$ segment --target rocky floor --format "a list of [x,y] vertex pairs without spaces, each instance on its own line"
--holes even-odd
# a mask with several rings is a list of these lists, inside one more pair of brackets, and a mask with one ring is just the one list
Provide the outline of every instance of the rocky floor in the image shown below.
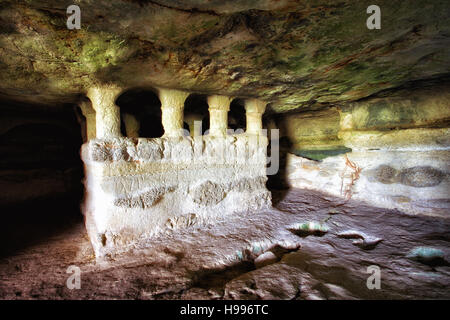
[[[0,299],[354,299],[404,299],[421,298],[450,299],[450,253],[449,244],[450,219],[407,215],[400,212],[377,208],[352,200],[347,202],[321,193],[303,190],[292,189],[286,192],[273,192],[275,208],[263,212],[239,214],[210,226],[196,226],[141,243],[126,255],[96,261],[81,220],[76,218],[62,222],[58,215],[43,220],[35,219],[25,227],[15,229],[11,226],[3,235],[0,262]],[[81,268],[81,288],[70,290],[65,286],[69,275],[66,271],[71,264]],[[367,279],[373,274],[366,269],[374,265],[380,267],[380,289],[367,289]],[[48,227],[39,233],[44,224]]]

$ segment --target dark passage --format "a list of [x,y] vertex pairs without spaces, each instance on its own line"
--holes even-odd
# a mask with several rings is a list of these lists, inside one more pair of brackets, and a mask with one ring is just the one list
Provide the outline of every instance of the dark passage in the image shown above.
[[123,119],[124,119],[123,114],[127,113],[133,115],[138,120],[140,124],[139,137],[152,138],[156,138],[161,137],[164,133],[161,118],[161,104],[156,93],[150,90],[138,88],[128,90],[123,93],[117,98],[116,103],[120,108],[122,122],[121,127],[123,136],[127,136]]
[[78,123],[72,105],[55,107],[12,103],[5,101],[0,103],[1,122],[0,141],[0,148],[2,156],[0,160],[0,203],[4,228],[0,235],[0,256],[4,257],[30,245],[36,244],[59,232],[64,232],[65,228],[81,221],[80,204],[83,194],[82,182],[83,174],[83,167],[79,156],[79,152],[82,142],[80,127]]

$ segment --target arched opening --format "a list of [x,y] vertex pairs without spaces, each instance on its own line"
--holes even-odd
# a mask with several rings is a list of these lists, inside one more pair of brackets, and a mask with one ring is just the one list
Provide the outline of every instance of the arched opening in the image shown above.
[[157,95],[154,91],[147,89],[137,88],[128,90],[123,93],[117,98],[116,103],[120,108],[121,116],[121,131],[124,136],[130,136],[130,132],[136,131],[136,136],[147,138],[156,138],[161,137],[164,133],[161,117],[161,104]]
[[201,129],[202,130],[198,129],[202,136],[209,128],[209,113],[208,109],[209,107],[207,101],[207,96],[200,94],[191,94],[186,100],[184,106],[184,122],[188,125],[188,129],[192,136],[192,130],[195,121],[201,121]]
[[228,128],[230,131],[230,133],[232,129],[234,133],[241,133],[245,132],[246,126],[246,117],[244,104],[244,100],[243,99],[235,98],[237,99],[233,99],[230,105],[230,110],[228,114]]

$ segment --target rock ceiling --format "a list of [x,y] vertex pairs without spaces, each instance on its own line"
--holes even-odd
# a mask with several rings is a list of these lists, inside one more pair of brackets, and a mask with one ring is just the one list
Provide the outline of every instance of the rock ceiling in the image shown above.
[[[215,93],[243,97],[257,97],[269,101],[271,110],[277,112],[339,104],[364,98],[382,91],[409,85],[417,81],[421,83],[446,78],[450,75],[450,7],[447,1],[418,1],[378,0],[377,4],[381,9],[381,30],[370,30],[366,27],[367,9],[372,1],[328,0],[303,1],[235,0],[230,1],[170,0],[88,0],[84,1],[42,0],[13,1],[5,0],[0,3],[0,95],[6,98],[51,104],[76,102],[88,87],[98,82],[116,82],[126,88],[165,86],[201,93]],[[66,26],[68,15],[65,8],[75,3],[81,7],[81,30],[69,30]]]

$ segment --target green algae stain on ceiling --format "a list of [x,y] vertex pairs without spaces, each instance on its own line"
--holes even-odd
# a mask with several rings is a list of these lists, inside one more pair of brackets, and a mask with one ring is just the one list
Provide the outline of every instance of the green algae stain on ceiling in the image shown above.
[[320,1],[300,3],[289,1],[277,3],[232,1],[224,4],[183,1],[176,5],[164,2],[141,2],[118,0],[81,2],[81,30],[68,30],[65,26],[67,1],[53,1],[39,0],[18,4],[13,1],[3,1],[0,7],[0,93],[7,95],[28,95],[45,100],[50,97],[70,100],[74,93],[83,93],[94,81],[115,81],[126,87],[144,86],[149,87],[160,85],[204,93],[218,93],[233,96],[262,98],[269,102],[271,112],[282,112],[309,107],[314,104],[334,105],[354,101],[384,90],[398,87],[409,81],[432,79],[448,76],[450,72],[450,39],[449,2],[435,1],[425,4],[420,1],[378,1],[382,14],[382,30],[368,30],[366,25],[368,1]]

